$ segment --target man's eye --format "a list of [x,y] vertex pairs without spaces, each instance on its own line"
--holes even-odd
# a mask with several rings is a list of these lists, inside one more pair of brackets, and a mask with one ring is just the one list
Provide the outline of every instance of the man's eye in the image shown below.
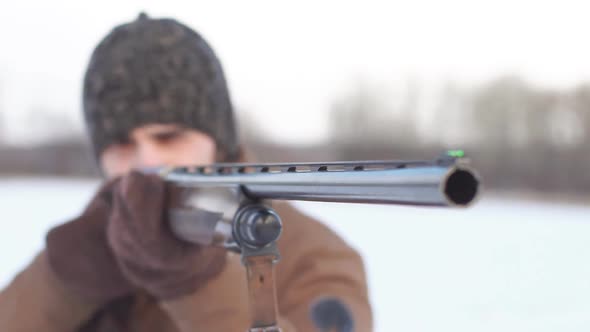
[[159,133],[156,135],[155,136],[156,140],[163,143],[169,142],[173,140],[182,136],[183,132],[184,131],[171,131],[169,132]]

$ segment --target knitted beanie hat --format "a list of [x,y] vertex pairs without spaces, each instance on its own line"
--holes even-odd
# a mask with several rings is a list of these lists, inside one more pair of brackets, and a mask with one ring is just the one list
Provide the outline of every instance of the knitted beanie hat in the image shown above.
[[117,27],[102,40],[93,52],[85,75],[83,95],[83,109],[90,137],[97,157],[111,144],[124,140],[134,128],[150,123],[175,124],[199,130],[211,136],[216,142],[218,150],[224,160],[236,160],[238,153],[238,145],[232,105],[221,64],[211,48],[200,35],[188,27],[172,19],[151,19],[142,13],[137,20]]

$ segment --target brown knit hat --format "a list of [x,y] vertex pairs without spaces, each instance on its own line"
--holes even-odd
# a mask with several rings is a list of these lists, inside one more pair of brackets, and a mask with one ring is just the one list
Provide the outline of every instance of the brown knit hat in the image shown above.
[[211,136],[216,141],[218,150],[225,160],[235,160],[238,154],[238,145],[233,111],[225,78],[220,62],[207,42],[195,31],[172,19],[151,19],[142,13],[137,20],[117,27],[102,40],[93,52],[84,80],[83,107],[89,134],[97,157],[108,146],[126,138],[130,131],[142,125],[152,123],[176,124],[199,130]]

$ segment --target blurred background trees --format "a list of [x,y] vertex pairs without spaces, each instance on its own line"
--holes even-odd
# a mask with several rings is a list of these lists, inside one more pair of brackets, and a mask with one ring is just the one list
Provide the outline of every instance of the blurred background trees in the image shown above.
[[[238,111],[241,136],[260,161],[305,161],[367,159],[433,158],[446,149],[455,148],[465,149],[481,172],[487,188],[590,194],[590,84],[583,84],[567,90],[554,90],[534,86],[515,76],[507,76],[476,86],[463,86],[450,82],[434,88],[417,81],[409,81],[402,86],[393,87],[375,82],[357,82],[347,91],[334,98],[329,113],[327,139],[315,145],[288,145],[278,143],[259,129],[259,120]],[[82,132],[74,130],[72,123],[47,109],[35,108],[30,111],[31,131],[44,126],[47,139],[34,146],[8,146],[0,144],[0,174],[29,174],[97,176],[92,154]]]

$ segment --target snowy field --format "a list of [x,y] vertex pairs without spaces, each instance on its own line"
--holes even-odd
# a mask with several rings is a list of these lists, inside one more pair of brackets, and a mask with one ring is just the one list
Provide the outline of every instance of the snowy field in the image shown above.
[[[590,331],[590,206],[540,203],[487,197],[468,210],[313,203],[297,203],[301,208],[332,226],[361,252],[366,260],[376,321],[376,331],[447,331],[451,332],[474,331]],[[0,179],[0,203],[2,219],[0,226],[0,288],[5,286],[42,246],[44,234],[50,227],[79,213],[97,186],[97,182],[76,180],[48,179]]]

